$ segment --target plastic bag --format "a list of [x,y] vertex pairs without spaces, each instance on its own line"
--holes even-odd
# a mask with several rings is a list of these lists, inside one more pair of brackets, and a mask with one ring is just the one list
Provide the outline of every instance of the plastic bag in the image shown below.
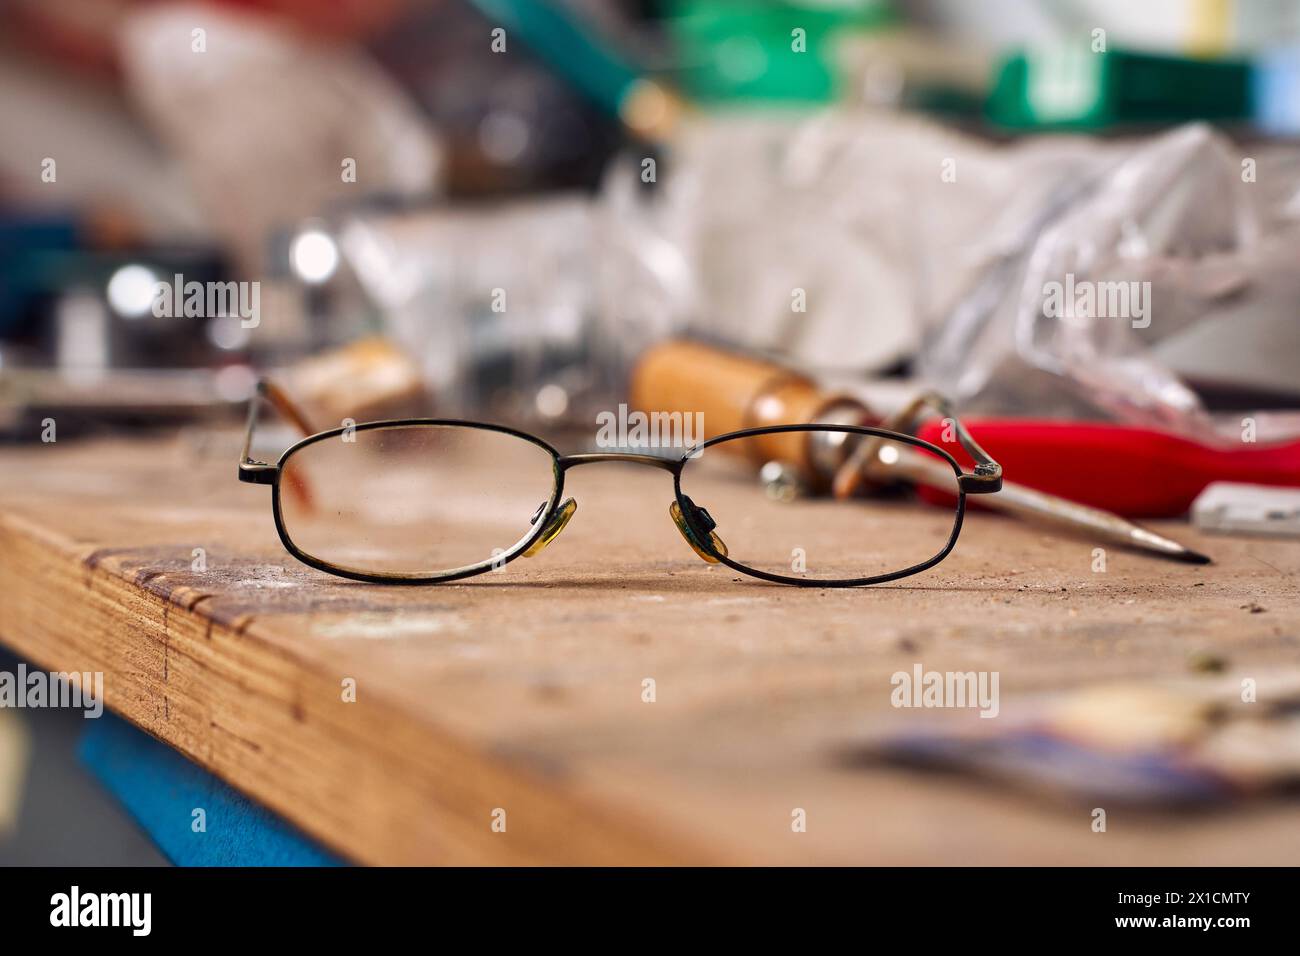
[[1128,147],[1122,156],[1102,155],[1059,178],[1049,198],[1031,218],[1018,211],[994,225],[992,236],[1019,232],[948,304],[930,315],[932,333],[922,354],[921,367],[926,378],[990,411],[1059,411],[1071,403],[1076,414],[1108,416],[1204,437],[1216,427],[1188,378],[1203,386],[1294,396],[1300,389],[1300,325],[1294,318],[1300,299],[1300,223],[1295,219],[1300,183],[1292,150],[1251,154],[1205,125],[1189,125]]

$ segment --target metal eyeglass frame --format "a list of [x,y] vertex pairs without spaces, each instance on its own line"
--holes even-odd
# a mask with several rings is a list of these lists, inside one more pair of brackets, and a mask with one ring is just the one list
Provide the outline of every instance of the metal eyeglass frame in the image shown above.
[[[916,437],[883,428],[825,423],[779,425],[745,429],[717,436],[689,449],[678,459],[649,455],[617,452],[562,455],[548,443],[526,432],[500,425],[462,420],[419,418],[374,421],[314,432],[297,406],[273,383],[262,379],[251,402],[245,438],[238,467],[240,482],[271,485],[274,522],[282,544],[291,555],[308,566],[337,576],[370,583],[399,584],[430,584],[454,581],[494,570],[530,552],[539,542],[551,540],[562,528],[561,517],[565,473],[572,467],[601,462],[626,462],[659,468],[673,474],[676,511],[673,516],[683,536],[704,561],[722,564],[740,573],[776,583],[819,588],[855,587],[886,582],[919,573],[939,563],[952,551],[962,527],[966,494],[990,494],[1002,489],[1002,468],[976,443],[959,421],[949,415],[959,442],[976,464],[974,473],[963,473],[957,460],[944,449]],[[286,530],[281,505],[281,474],[286,461],[301,448],[353,431],[425,425],[462,427],[496,432],[525,440],[545,450],[552,458],[555,478],[554,489],[540,517],[534,519],[534,532],[504,553],[475,564],[433,575],[383,574],[370,573],[325,562],[299,549]],[[735,439],[782,433],[825,431],[856,434],[908,444],[936,455],[951,466],[958,485],[953,529],[945,547],[929,560],[894,572],[858,578],[820,580],[781,575],[749,567],[730,558],[713,532],[714,520],[682,491],[681,476],[687,463],[708,447]],[[275,465],[250,457],[254,432],[263,403],[268,403],[306,435],[282,453]],[[946,412],[948,406],[935,396],[926,396],[926,403]]]

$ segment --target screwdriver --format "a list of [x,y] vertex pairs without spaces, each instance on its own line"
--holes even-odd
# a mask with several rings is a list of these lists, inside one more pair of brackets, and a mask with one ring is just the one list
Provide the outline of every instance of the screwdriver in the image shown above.
[[[981,496],[982,506],[1104,541],[1189,563],[1206,564],[1212,559],[1156,532],[1136,524],[1115,513],[1004,479],[997,494]],[[887,456],[879,441],[868,440],[861,443],[836,469],[831,488],[838,499],[852,496],[863,481],[903,478],[913,483],[921,500],[953,507],[951,466],[928,451],[889,446]],[[890,431],[911,432],[926,410],[938,410],[946,417],[949,413],[947,401],[934,392],[923,393],[883,423]],[[958,428],[948,429],[950,418],[939,418],[940,431],[934,438],[956,441],[967,462],[972,461],[962,445]]]
[[[846,395],[823,391],[813,380],[795,370],[758,357],[697,340],[671,339],[650,348],[640,358],[630,375],[630,405],[645,411],[688,411],[704,413],[706,434],[712,436],[738,429],[766,425],[811,422],[838,424],[870,423],[876,419],[862,403]],[[1113,542],[1135,547],[1146,552],[1195,563],[1206,563],[1209,558],[1110,512],[1052,488],[1026,487],[1032,482],[1022,481],[1015,462],[1031,456],[1027,433],[1016,437],[1012,455],[1002,455],[998,432],[984,433],[980,423],[966,422],[970,431],[1001,463],[1007,479],[999,493],[985,496],[987,505]],[[780,462],[807,484],[826,484],[842,464],[833,454],[823,461],[818,448],[785,433],[756,443],[767,460]],[[1121,472],[1115,473],[1103,455],[1075,465],[1085,480],[1103,481],[1106,487],[1130,480]],[[920,436],[943,448],[949,445],[942,418],[925,425]],[[1031,476],[1053,480],[1060,461],[1034,455],[1040,467],[1029,469]],[[919,473],[913,478],[924,501],[940,502],[946,493],[927,486]],[[952,487],[950,468],[941,487]],[[953,455],[969,466],[970,460],[963,452]],[[888,425],[907,432],[911,425]],[[926,455],[911,456],[926,461]]]
[[[1257,445],[1246,441],[1236,448],[1215,447],[1162,431],[1114,424],[1011,419],[962,419],[986,447],[996,450],[998,460],[1018,484],[1094,508],[1103,509],[1128,518],[1172,518],[1187,513],[1196,497],[1211,482],[1226,481],[1276,486],[1300,486],[1300,441]],[[917,436],[948,451],[964,465],[971,461],[939,418],[920,426]]]

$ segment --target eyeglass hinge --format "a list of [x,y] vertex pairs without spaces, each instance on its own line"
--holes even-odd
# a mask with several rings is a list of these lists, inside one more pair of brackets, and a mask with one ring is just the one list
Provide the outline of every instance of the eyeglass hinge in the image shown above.
[[1000,469],[995,466],[996,471],[988,472],[981,472],[982,466],[977,466],[975,474],[967,474],[959,476],[959,486],[961,491],[967,494],[985,494],[996,493],[1002,489],[1003,482]]
[[240,482],[259,484],[274,484],[278,470],[277,466],[257,461],[250,460],[239,463],[238,475]]

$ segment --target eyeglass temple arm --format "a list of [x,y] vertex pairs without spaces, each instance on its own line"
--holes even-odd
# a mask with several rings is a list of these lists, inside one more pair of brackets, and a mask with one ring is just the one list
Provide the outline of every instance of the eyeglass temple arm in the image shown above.
[[267,379],[260,379],[250,405],[245,438],[239,464],[238,477],[241,482],[261,484],[273,484],[278,469],[275,465],[253,459],[251,453],[253,435],[263,404],[267,403],[297,428],[305,438],[318,430],[313,428],[302,411],[283,390]]
[[939,412],[947,421],[952,423],[959,443],[976,464],[972,474],[962,474],[959,479],[959,486],[966,494],[986,494],[998,492],[1002,487],[1002,468],[973,438],[959,419],[953,414],[950,402],[939,393],[928,392],[921,396],[914,407],[918,410],[922,406],[927,405]]

